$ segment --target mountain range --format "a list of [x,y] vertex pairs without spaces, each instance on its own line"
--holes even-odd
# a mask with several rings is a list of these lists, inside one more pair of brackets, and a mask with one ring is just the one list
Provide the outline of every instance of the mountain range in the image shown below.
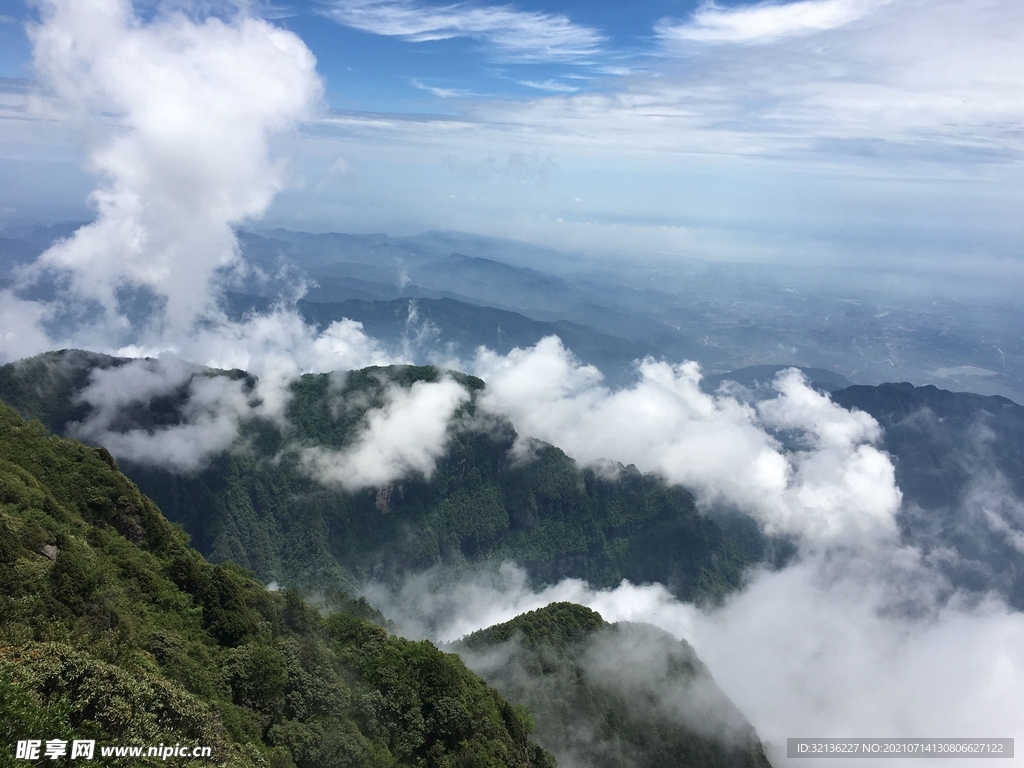
[[[650,355],[657,359],[700,361],[707,373],[717,375],[750,365],[777,364],[830,370],[857,384],[905,381],[1024,400],[1024,357],[1019,312],[1001,302],[940,293],[926,301],[907,289],[906,277],[895,273],[881,280],[853,268],[817,269],[749,263],[723,264],[690,259],[669,264],[650,258],[620,262],[588,259],[523,243],[452,232],[430,232],[408,237],[271,230],[238,231],[243,270],[224,275],[224,287],[236,292],[224,308],[232,312],[301,295],[321,308],[302,309],[319,320],[349,313],[382,323],[410,362],[421,364],[468,358],[479,344],[532,343],[551,328],[530,327],[530,322],[556,324],[578,356],[598,366],[612,385],[628,382],[634,374],[632,360]],[[17,271],[56,239],[67,236],[78,224],[65,223],[48,226],[6,226],[0,234],[0,287],[16,280]],[[389,315],[406,321],[412,298],[428,321],[400,330]],[[136,318],[146,318],[145,295],[125,309]],[[43,279],[32,291],[41,295],[53,294]],[[428,307],[429,301],[448,299],[444,307]],[[520,317],[495,316],[495,309]]]

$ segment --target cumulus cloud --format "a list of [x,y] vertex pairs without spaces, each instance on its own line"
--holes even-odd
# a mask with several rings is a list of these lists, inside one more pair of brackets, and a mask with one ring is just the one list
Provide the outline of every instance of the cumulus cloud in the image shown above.
[[347,370],[402,361],[384,350],[378,342],[365,334],[361,323],[347,319],[333,322],[320,332],[308,325],[290,308],[279,307],[270,312],[250,315],[244,321],[219,324],[200,329],[182,341],[179,354],[214,368],[245,370],[259,377],[258,395],[263,402],[261,415],[278,421],[282,421],[289,396],[287,384],[304,372]]
[[334,450],[316,446],[305,448],[300,455],[301,465],[305,472],[322,484],[342,487],[348,490],[384,486],[414,473],[430,478],[437,460],[447,447],[449,426],[454,414],[470,397],[466,389],[450,378],[437,382],[416,382],[408,389],[393,385],[385,390],[383,406],[369,410],[365,418],[365,426],[353,444],[342,450]]
[[573,23],[567,16],[517,10],[511,6],[489,6],[460,3],[435,6],[403,0],[335,0],[325,14],[341,24],[374,34],[399,37],[412,43],[466,37],[480,40],[492,47],[496,56],[502,59],[522,62],[541,61],[571,61],[596,54],[605,38],[594,29]]
[[893,0],[800,0],[787,3],[768,2],[734,7],[722,7],[712,2],[703,5],[695,11],[690,21],[682,25],[665,19],[656,26],[656,33],[664,39],[709,42],[731,42],[750,43],[769,42],[792,36],[810,34],[839,28],[865,17],[878,7]]
[[217,272],[239,264],[232,224],[260,215],[286,180],[286,168],[268,156],[268,138],[308,114],[322,92],[313,56],[299,38],[264,21],[243,15],[227,22],[213,16],[199,22],[179,12],[167,12],[143,24],[127,0],[51,1],[40,3],[42,23],[30,27],[35,68],[53,97],[48,103],[102,133],[90,151],[89,166],[102,182],[91,196],[99,218],[50,249],[39,260],[35,271],[51,269],[69,276],[73,298],[99,304],[108,331],[115,332],[129,323],[120,293],[126,289],[147,291],[159,309],[153,321],[155,332],[188,332],[197,317],[215,311]]
[[[141,358],[149,352],[160,356],[93,371],[89,382],[77,399],[91,407],[87,419],[70,427],[73,437],[106,447],[115,457],[187,474],[203,468],[212,458],[234,446],[242,421],[258,418],[286,427],[286,410],[291,398],[290,384],[298,375],[311,370],[345,370],[393,362],[391,357],[362,332],[361,324],[348,320],[336,321],[318,335],[292,311],[282,310],[251,316],[244,321],[205,328],[174,349],[205,362],[208,368],[184,361],[174,352],[127,348],[118,351],[123,355]],[[147,424],[162,397],[175,399],[168,424]],[[243,369],[256,378],[249,381],[224,374],[224,369]]]
[[[302,373],[313,370],[340,371],[393,362],[393,358],[362,332],[361,324],[350,320],[336,321],[318,334],[293,312],[279,308],[271,312],[250,316],[243,321],[208,327],[188,337],[171,351],[130,347],[119,350],[120,355],[141,358],[149,353],[160,356],[135,360],[119,366],[94,370],[88,384],[77,397],[91,408],[88,418],[70,428],[75,437],[107,447],[115,457],[158,466],[177,472],[193,472],[205,466],[211,458],[231,448],[237,438],[240,423],[257,417],[286,427],[286,410],[291,398],[290,383]],[[148,412],[160,398],[176,398],[171,424],[138,426],[152,417]],[[244,370],[256,378],[248,381],[224,374],[224,369]],[[207,367],[184,361],[176,352],[204,362]]]
[[[319,334],[285,306],[233,323],[220,310],[223,292],[241,268],[233,225],[261,215],[275,193],[287,182],[287,165],[269,155],[268,141],[312,112],[322,91],[313,56],[297,36],[242,12],[227,21],[214,17],[200,19],[163,8],[149,21],[140,20],[127,0],[48,1],[41,4],[41,22],[31,28],[35,66],[47,90],[36,106],[75,119],[90,138],[90,168],[100,181],[91,198],[99,217],[49,249],[22,274],[11,298],[20,301],[16,312],[30,327],[5,333],[1,353],[10,358],[59,344],[104,349],[168,350],[210,366],[262,367],[261,378],[275,378],[275,372],[384,363],[386,358],[355,322],[341,321]],[[57,294],[53,301],[30,301],[17,291],[48,275]]]
[[[556,444],[579,461],[591,464],[611,459],[662,475],[668,482],[692,487],[706,504],[725,502],[755,515],[770,533],[794,534],[809,540],[860,537],[893,537],[901,497],[888,456],[872,445],[882,434],[876,422],[866,414],[847,411],[809,387],[797,371],[786,372],[775,381],[776,397],[753,405],[723,392],[711,396],[700,389],[700,366],[692,362],[674,365],[649,359],[640,363],[638,383],[615,392],[603,386],[600,372],[575,360],[556,337],[548,337],[529,350],[516,349],[504,357],[482,349],[475,360],[476,372],[489,383],[480,404],[487,411],[508,416],[524,439],[531,436]],[[801,444],[787,451],[774,433],[796,434]]]

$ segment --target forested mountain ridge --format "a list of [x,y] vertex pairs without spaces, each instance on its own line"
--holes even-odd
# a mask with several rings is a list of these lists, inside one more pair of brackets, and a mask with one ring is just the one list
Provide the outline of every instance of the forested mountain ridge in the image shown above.
[[651,625],[623,622],[609,625],[596,611],[569,603],[555,603],[470,635],[451,645],[475,671],[512,701],[527,706],[537,720],[536,740],[556,755],[562,768],[771,768],[753,728],[720,690],[690,645]]
[[[265,580],[300,586],[353,588],[371,578],[391,580],[424,568],[510,560],[523,564],[538,583],[578,576],[597,586],[614,586],[625,577],[636,583],[661,582],[683,599],[715,599],[740,585],[744,568],[755,562],[780,562],[788,552],[786,542],[765,539],[751,519],[699,513],[689,492],[624,466],[613,475],[578,465],[556,447],[534,442],[530,462],[517,461],[510,451],[517,435],[508,423],[491,421],[485,430],[473,421],[475,402],[484,385],[481,380],[428,367],[395,367],[351,373],[302,376],[291,384],[285,427],[257,417],[241,421],[236,445],[215,455],[198,471],[185,473],[125,459],[120,465],[173,519],[186,527],[198,549],[214,561],[237,561]],[[1024,561],[1017,538],[1024,535],[1024,408],[1011,400],[902,384],[837,387],[842,381],[811,370],[837,404],[867,412],[885,428],[879,445],[891,455],[904,502],[897,516],[905,543],[944,553],[942,568],[954,586],[976,591],[996,589],[1024,608]],[[409,388],[453,376],[471,393],[429,480],[414,473],[398,481],[357,491],[324,486],[302,471],[294,446],[342,448],[350,443],[370,408],[381,404],[389,387]],[[0,366],[0,399],[64,435],[89,418],[92,407],[81,396],[97,373],[127,365],[131,361],[68,349]],[[230,381],[251,395],[257,379],[242,371],[220,371],[191,366],[176,386],[159,395],[121,404],[111,429],[152,431],[182,423],[190,389],[197,381]],[[775,367],[737,371],[764,384],[774,376]]]
[[[222,452],[197,473],[183,474],[122,459],[121,466],[173,521],[183,524],[199,550],[216,562],[231,560],[251,569],[264,580],[316,587],[351,587],[371,578],[394,579],[411,570],[507,559],[523,564],[539,581],[554,581],[567,576],[584,578],[596,586],[615,586],[622,580],[665,583],[679,596],[690,599],[715,598],[740,585],[744,567],[769,555],[769,545],[750,519],[713,519],[699,512],[690,493],[630,467],[620,467],[616,476],[581,467],[554,446],[538,443],[529,462],[516,461],[510,452],[516,435],[508,423],[492,423],[482,430],[473,421],[474,399],[463,406],[467,418],[449,436],[447,448],[430,478],[411,476],[386,486],[354,491],[325,487],[302,472],[297,455],[284,449],[291,445],[316,445],[338,448],[349,444],[368,409],[381,401],[386,387],[436,381],[443,373],[431,367],[398,367],[349,373],[343,379],[326,374],[303,376],[291,385],[286,429],[256,418],[240,425],[242,449]],[[0,367],[0,399],[61,433],[88,416],[89,406],[76,400],[94,368],[127,365],[127,361],[67,350]],[[188,379],[173,392],[126,410],[124,429],[174,423],[187,396]],[[484,386],[480,380],[462,376],[459,381],[473,394]],[[225,372],[246,386],[245,373]],[[197,368],[192,376],[209,376],[217,373]],[[338,410],[338,401],[352,405]]]
[[[210,746],[214,765],[289,768],[424,766],[554,767],[554,759],[528,740],[529,714],[507,703],[458,660],[428,644],[394,637],[365,617],[380,618],[366,603],[335,594],[335,612],[325,619],[292,592],[271,592],[235,565],[212,565],[187,545],[187,538],[119,471],[107,451],[53,436],[0,403],[0,677],[0,765],[16,765],[12,746],[19,739],[95,739],[99,746],[175,744]],[[159,758],[103,758],[96,748],[97,765],[160,764]]]

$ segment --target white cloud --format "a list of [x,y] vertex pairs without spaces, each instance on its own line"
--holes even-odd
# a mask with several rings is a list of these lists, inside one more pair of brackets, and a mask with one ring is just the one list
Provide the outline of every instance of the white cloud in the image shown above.
[[[212,373],[168,350],[122,348],[120,354],[160,355],[154,359],[141,359],[113,368],[95,370],[79,399],[93,407],[87,419],[69,428],[74,437],[105,447],[117,458],[160,467],[174,472],[189,473],[202,469],[213,457],[234,447],[241,422],[253,418],[267,419],[283,426],[291,396],[290,383],[301,374],[312,371],[342,371],[395,361],[364,333],[360,324],[350,320],[336,321],[318,335],[293,312],[281,309],[250,317],[242,322],[213,325],[181,339],[174,351],[203,362],[210,369],[242,369],[258,378],[249,392],[243,381]],[[128,426],[137,423],[131,413],[134,408],[149,409],[154,399],[174,393],[182,387],[186,393],[178,423],[150,428]],[[429,409],[434,403],[428,397],[423,405]]]
[[268,157],[268,138],[309,113],[322,91],[313,56],[296,35],[245,15],[228,23],[212,17],[199,22],[174,12],[142,24],[126,0],[50,1],[41,4],[42,24],[30,27],[35,67],[43,83],[55,94],[60,110],[86,121],[102,135],[90,152],[90,167],[102,181],[92,197],[100,217],[42,255],[38,266],[68,272],[78,298],[100,303],[111,331],[126,324],[116,299],[119,288],[144,287],[167,301],[158,323],[182,331],[213,308],[213,281],[218,270],[233,267],[238,259],[231,225],[261,214],[285,180],[285,168]]
[[49,316],[48,308],[37,302],[22,300],[9,290],[1,290],[0,295],[0,362],[33,355],[46,350],[50,345],[49,338],[40,326]]
[[471,95],[469,91],[461,89],[446,88],[433,86],[424,83],[418,79],[413,78],[411,82],[414,87],[427,92],[439,98],[443,98],[466,97]]
[[[704,501],[733,504],[756,516],[769,532],[795,534],[811,545],[823,541],[892,538],[896,535],[895,515],[901,501],[890,459],[871,444],[882,435],[877,423],[867,414],[847,411],[808,387],[796,370],[779,376],[775,384],[778,396],[754,406],[726,394],[708,395],[700,390],[700,366],[692,362],[674,365],[649,359],[639,363],[640,380],[631,387],[614,392],[603,386],[597,369],[579,364],[555,337],[548,337],[529,350],[515,349],[505,357],[481,349],[475,363],[476,373],[488,382],[480,406],[493,413],[507,415],[521,435],[549,441],[586,464],[612,459],[663,476],[667,481],[694,489]],[[788,451],[769,433],[774,430],[797,434],[805,442],[800,450]]]
[[[1019,498],[1005,477],[1001,473],[993,471],[991,467],[976,467],[971,467],[972,483],[963,500],[962,507],[969,514],[976,512],[992,532],[996,534],[1019,553],[1024,554],[1024,501]],[[977,530],[982,530],[981,526],[976,524]]]
[[[1024,111],[1021,87],[1024,82],[1024,6],[1010,0],[811,0],[789,4],[746,6],[728,10],[710,6],[699,11],[691,25],[661,28],[668,54],[683,52],[690,75],[674,72],[678,96],[722,121],[740,119],[759,136],[790,137],[802,142],[879,140],[907,147],[917,144],[922,154],[944,161],[956,150],[984,150],[988,162],[1015,162],[1022,150],[1019,137],[1009,126],[1018,124]],[[779,42],[770,46],[705,46],[699,41]],[[832,29],[826,39],[801,34]]]
[[[353,166],[345,184],[311,185],[281,202],[277,222],[301,228],[375,229],[410,232],[434,228],[451,228],[527,239],[572,250],[658,251],[723,258],[818,259],[826,252],[844,259],[874,256],[860,238],[892,226],[916,245],[930,238],[937,226],[954,234],[920,247],[923,262],[944,246],[946,263],[975,266],[983,251],[1011,253],[1019,233],[1013,213],[1019,191],[1024,142],[1018,127],[1024,119],[1024,5],[1014,0],[892,0],[860,19],[819,34],[785,36],[770,45],[714,44],[692,40],[664,40],[658,56],[640,61],[627,78],[601,81],[599,91],[511,99],[476,93],[459,94],[458,116],[445,119],[357,113],[324,115],[312,130],[320,135],[300,144],[308,155],[307,178],[320,179],[330,157],[342,152]],[[425,170],[453,155],[460,164],[489,153],[500,156],[536,150],[557,160],[559,171],[550,188],[596,184],[586,204],[570,219],[547,200],[498,189],[459,190],[460,205],[449,205],[450,181]],[[911,257],[897,237],[878,239],[879,261]],[[55,127],[38,121],[16,127],[30,144]],[[956,233],[967,232],[974,256],[964,260]],[[380,175],[381,162],[400,171]],[[557,216],[565,217],[565,227],[551,226]],[[727,3],[738,12],[750,4]]]
[[[774,397],[747,403],[740,389],[709,396],[700,391],[698,366],[643,362],[635,386],[614,392],[602,386],[599,372],[576,361],[551,337],[530,350],[516,350],[504,357],[482,350],[477,359],[478,372],[488,380],[480,408],[509,415],[521,433],[548,439],[585,463],[614,458],[696,488],[703,498],[730,501],[755,514],[767,530],[798,535],[798,555],[784,569],[750,571],[744,588],[715,608],[680,603],[661,585],[621,584],[617,589],[595,590],[576,578],[541,588],[532,587],[525,571],[512,564],[453,578],[438,571],[413,577],[397,587],[370,584],[365,595],[408,634],[448,641],[558,600],[588,605],[609,621],[645,621],[690,642],[722,688],[768,743],[771,760],[782,765],[786,738],[796,735],[902,737],[961,737],[984,733],[1015,735],[1024,725],[1017,699],[1024,682],[1024,614],[1012,611],[997,595],[959,594],[921,551],[901,544],[893,522],[901,498],[890,459],[871,445],[882,435],[879,425],[865,413],[846,411],[809,387],[794,370],[777,377]],[[1007,521],[1019,519],[1019,507],[996,507],[989,499],[983,510],[996,533],[1015,533]],[[785,450],[773,433],[795,447]],[[624,668],[641,660],[623,658]]]
[[[63,289],[53,303],[31,303],[37,311],[19,313],[25,318],[46,316],[65,320],[59,339],[48,339],[38,325],[4,341],[6,354],[35,352],[54,345],[117,348],[127,345],[174,351],[200,362],[251,361],[267,352],[269,359],[250,367],[263,368],[261,386],[269,389],[272,365],[292,371],[308,370],[309,365],[383,361],[357,327],[332,327],[321,339],[292,312],[281,310],[237,324],[228,322],[217,306],[226,279],[240,267],[233,225],[261,214],[288,177],[286,166],[270,157],[268,140],[311,113],[322,91],[313,56],[297,36],[242,13],[228,22],[214,17],[200,20],[168,11],[145,23],[136,17],[128,0],[50,1],[41,4],[42,23],[30,28],[36,69],[50,95],[36,100],[36,112],[58,114],[80,123],[91,140],[90,166],[101,182],[91,197],[99,217],[47,251],[20,277],[25,285],[45,274],[56,274]],[[142,318],[128,316],[122,300],[125,291],[134,291],[148,307]]]
[[323,484],[340,486],[348,490],[384,486],[413,474],[418,474],[428,478],[432,475],[437,459],[442,456],[447,446],[449,425],[456,410],[469,399],[469,393],[458,383],[448,378],[437,382],[417,382],[407,389],[392,384],[385,392],[385,405],[367,412],[364,429],[349,447],[338,451],[314,446],[301,451],[301,466],[305,472]]
[[[1024,143],[1016,128],[1024,118],[1024,5],[1010,0],[895,0],[834,5],[848,15],[865,14],[859,22],[835,26],[826,38],[819,35],[785,36],[774,45],[709,45],[693,40],[665,40],[657,64],[594,92],[510,101],[490,97],[466,104],[459,118],[435,121],[351,122],[353,133],[367,132],[374,142],[465,148],[465,152],[511,150],[520,146],[539,147],[559,157],[590,163],[596,158],[622,158],[681,168],[697,154],[712,158],[735,156],[820,165],[830,177],[843,170],[889,176],[922,175],[934,182],[936,172],[971,178],[992,172],[992,164],[1014,164],[1024,153]],[[817,2],[752,7],[761,10],[834,7]],[[753,13],[748,5],[729,11],[708,6],[701,13],[737,14]]]
[[711,1],[696,10],[690,22],[679,24],[664,20],[657,25],[656,32],[662,39],[707,42],[770,42],[792,36],[806,35],[839,28],[865,17],[878,7],[893,0],[800,0],[787,3],[768,2],[734,7],[722,7]]
[[[30,28],[36,69],[48,92],[34,107],[78,123],[91,141],[90,164],[100,183],[92,196],[99,218],[49,249],[21,275],[21,288],[44,275],[55,275],[58,294],[53,302],[32,302],[5,293],[0,353],[13,358],[61,345],[156,355],[168,353],[215,368],[243,368],[259,378],[251,394],[236,380],[196,375],[194,367],[167,356],[99,372],[81,397],[95,407],[89,418],[76,427],[78,437],[106,445],[117,456],[185,472],[194,471],[235,442],[241,420],[258,416],[282,423],[290,397],[289,383],[302,372],[355,368],[394,361],[353,321],[341,320],[320,331],[306,324],[292,308],[284,306],[230,321],[218,306],[233,271],[241,269],[233,225],[260,215],[288,178],[286,165],[270,157],[270,137],[287,131],[315,108],[321,91],[313,56],[298,36],[240,12],[230,20],[198,18],[162,9],[147,23],[137,17],[129,0],[49,0],[41,4],[41,24]],[[179,387],[188,389],[180,425],[124,429],[123,414]],[[147,308],[142,317],[130,316],[122,301],[126,291]],[[329,173],[344,173],[347,162],[337,156]]]
[[993,599],[974,604],[956,597],[948,602],[923,602],[904,613],[899,608],[901,580],[928,579],[913,563],[901,568],[871,571],[877,566],[838,574],[819,563],[808,563],[763,576],[716,615],[696,616],[689,629],[677,628],[689,635],[727,693],[745,711],[765,738],[784,748],[784,739],[797,733],[862,734],[911,737],[926,733],[954,737],[978,733],[1018,734],[1024,722],[1009,700],[1024,682],[1024,615]]
[[466,37],[480,40],[493,47],[496,57],[515,61],[570,61],[588,57],[598,52],[604,38],[595,29],[575,24],[566,16],[516,10],[513,6],[484,6],[462,3],[437,6],[416,3],[409,0],[336,0],[325,14],[341,24],[374,34],[399,37],[412,43]]
[[384,351],[375,340],[365,335],[360,323],[346,319],[334,322],[320,333],[308,325],[291,309],[280,308],[268,313],[252,315],[241,322],[212,325],[183,338],[176,350],[180,354],[214,368],[246,370],[260,378],[257,393],[262,402],[259,415],[281,422],[290,396],[288,384],[303,372],[346,370],[400,362]]

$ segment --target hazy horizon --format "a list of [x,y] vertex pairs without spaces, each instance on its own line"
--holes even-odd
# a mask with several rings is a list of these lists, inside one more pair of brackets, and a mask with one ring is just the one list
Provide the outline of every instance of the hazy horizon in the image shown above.
[[[267,223],[314,231],[384,232],[399,236],[441,228],[516,239],[585,254],[660,253],[713,259],[882,266],[895,262],[923,272],[988,270],[1020,278],[1021,139],[1016,128],[1022,116],[1020,39],[1024,10],[1010,1],[804,0],[796,3],[700,5],[692,0],[665,0],[624,9],[614,2],[539,2],[437,6],[410,0],[303,2],[282,6],[213,2],[203,8],[228,20],[243,12],[266,17],[306,51],[310,90],[292,128],[269,137],[272,156],[287,159],[275,198],[262,216]],[[61,93],[53,62],[33,39],[39,13],[19,0],[0,2],[0,160],[7,183],[0,195],[4,218],[83,218],[93,178],[88,159],[104,130],[140,119],[145,82],[124,82],[113,101],[97,92]],[[141,4],[141,18],[174,35],[168,13],[188,11],[189,3]],[[258,66],[238,75],[234,85],[259,93],[268,75]],[[93,43],[118,48],[115,28],[96,28]]]

